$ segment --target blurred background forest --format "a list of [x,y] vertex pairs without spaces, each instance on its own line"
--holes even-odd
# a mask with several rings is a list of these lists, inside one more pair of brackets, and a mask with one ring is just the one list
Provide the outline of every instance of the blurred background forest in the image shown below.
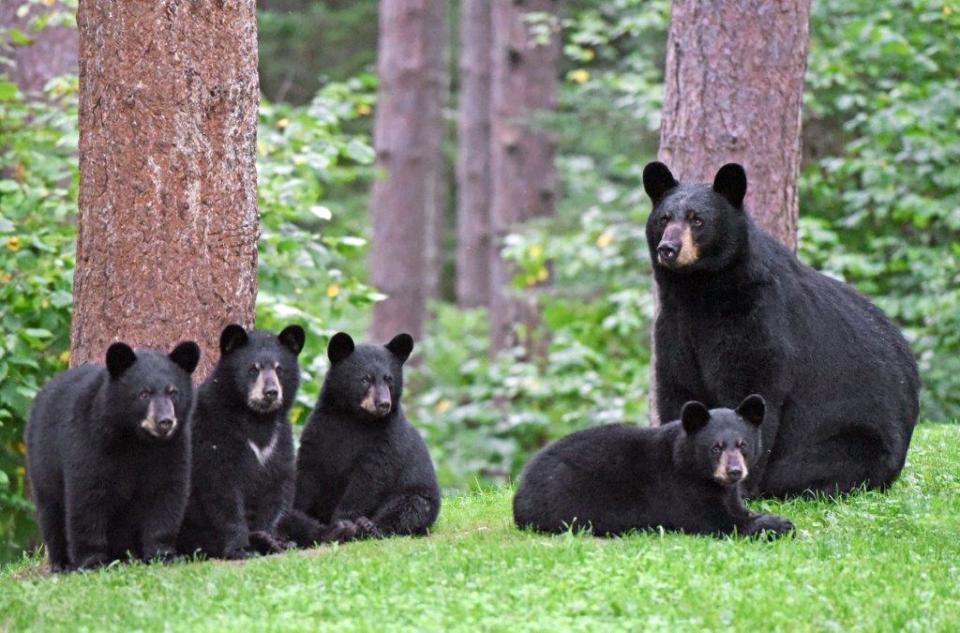
[[[439,116],[443,162],[439,169],[436,269],[415,362],[408,370],[407,413],[425,435],[447,492],[505,481],[517,474],[526,457],[548,440],[585,426],[623,420],[644,421],[648,415],[649,333],[654,308],[644,226],[650,206],[641,184],[641,168],[657,155],[670,5],[666,0],[577,0],[564,3],[554,110],[535,121],[556,143],[555,213],[513,226],[503,245],[516,292],[539,303],[542,348],[535,354],[510,343],[491,356],[490,313],[458,298],[457,117],[461,87],[458,2],[446,14],[450,94]],[[960,415],[960,89],[960,7],[941,0],[813,1],[804,101],[798,254],[808,264],[857,286],[902,327],[918,358],[924,382],[922,418],[955,423]],[[371,189],[376,178],[373,127],[377,106],[377,0],[270,0],[258,2],[260,107],[257,159],[260,214],[257,325],[268,329],[299,321],[309,332],[295,422],[306,420],[326,367],[327,336],[341,329],[366,339],[374,304],[383,298],[371,278]],[[0,29],[0,545],[0,560],[15,555],[34,538],[29,503],[24,497],[22,432],[31,399],[41,385],[69,362],[78,185],[77,70],[29,86],[27,50],[52,28],[67,42],[75,23],[71,4],[32,0],[17,17],[5,0]]]

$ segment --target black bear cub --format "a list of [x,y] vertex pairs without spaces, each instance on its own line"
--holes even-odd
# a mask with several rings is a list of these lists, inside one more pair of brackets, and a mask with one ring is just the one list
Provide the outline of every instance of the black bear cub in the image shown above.
[[[407,334],[397,335],[385,346],[366,344],[356,346],[349,335],[339,332],[328,343],[328,356],[331,363],[318,403],[303,432],[298,456],[295,510],[318,521],[320,531],[351,525],[356,536],[424,535],[436,519],[440,505],[440,492],[432,462],[422,437],[407,420],[400,405],[403,383],[402,366],[412,352],[414,340]],[[303,545],[319,539],[302,526],[293,538]]]
[[748,493],[780,497],[807,493],[844,494],[860,486],[884,488],[896,479],[902,469],[918,414],[920,382],[916,362],[907,342],[891,321],[856,290],[801,263],[792,252],[758,226],[743,207],[748,181],[743,167],[732,163],[720,167],[712,183],[678,183],[665,165],[656,162],[646,165],[642,181],[654,205],[645,229],[660,300],[660,310],[655,324],[657,404],[662,419],[675,419],[685,401],[698,400],[710,407],[733,406],[744,393],[758,393],[766,399],[767,413],[762,432],[764,450],[745,485]]
[[190,457],[190,420],[193,404],[192,375],[201,354],[196,342],[180,342],[169,355],[150,350],[133,351],[126,343],[113,343],[106,352],[106,366],[84,365],[58,375],[43,388],[34,401],[26,431],[28,476],[51,569],[56,572],[92,568],[131,556],[144,560],[168,560],[175,555],[176,537],[187,501]]
[[694,400],[683,405],[681,419],[657,428],[618,424],[596,427],[571,434],[540,451],[524,469],[513,504],[516,525],[554,533],[570,530],[590,530],[597,536],[614,536],[633,530],[655,528],[699,534],[730,534],[752,535],[764,531],[774,535],[787,533],[794,527],[788,520],[774,515],[753,513],[743,505],[740,486],[760,451],[760,426],[765,416],[765,401],[758,395],[750,395],[735,409],[709,409]]
[[189,502],[178,542],[179,552],[189,555],[199,552],[211,557],[237,559],[256,553],[280,552],[284,544],[277,540],[275,530],[280,516],[292,503],[294,487],[294,449],[288,413],[294,401],[299,384],[298,356],[304,345],[305,334],[301,326],[289,325],[279,335],[263,330],[248,331],[233,323],[224,329],[220,338],[221,358],[199,390],[194,420],[192,482]]

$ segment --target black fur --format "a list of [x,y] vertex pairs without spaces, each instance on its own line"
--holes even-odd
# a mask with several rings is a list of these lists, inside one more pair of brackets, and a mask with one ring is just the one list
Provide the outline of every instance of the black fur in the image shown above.
[[277,540],[275,530],[281,515],[291,507],[294,488],[294,450],[288,412],[294,402],[299,383],[298,355],[304,344],[304,330],[296,325],[285,328],[279,335],[263,330],[248,331],[238,325],[229,325],[222,332],[220,341],[221,357],[213,371],[199,389],[193,436],[192,486],[189,503],[178,543],[179,552],[190,555],[199,552],[208,556],[232,559],[243,558],[255,552],[270,553],[280,551],[285,544]]
[[[298,458],[295,509],[319,522],[312,530],[299,530],[298,542],[306,544],[315,539],[312,534],[323,533],[327,539],[344,539],[344,521],[356,528],[356,536],[387,536],[397,534],[426,534],[439,512],[440,496],[434,468],[423,439],[405,417],[400,404],[403,382],[402,366],[413,350],[413,339],[407,334],[399,334],[385,346],[367,344],[355,346],[348,334],[337,333],[327,347],[331,363],[317,406],[303,432]],[[340,533],[319,532],[340,529]]]
[[752,513],[743,505],[740,482],[753,463],[760,449],[759,426],[764,419],[763,399],[756,395],[746,398],[736,410],[707,408],[698,401],[685,404],[682,419],[653,429],[619,424],[596,427],[574,433],[541,450],[524,469],[513,503],[515,524],[554,534],[571,530],[587,530],[598,536],[616,536],[630,531],[655,528],[699,534],[729,534],[735,530],[742,535],[753,535],[765,530],[776,536],[793,530],[791,522],[778,516]]
[[[655,325],[657,400],[662,419],[678,416],[682,403],[693,398],[714,407],[729,406],[745,393],[761,393],[767,402],[767,419],[763,426],[764,450],[746,487],[751,494],[785,496],[807,493],[845,493],[861,485],[883,488],[895,480],[902,469],[918,414],[919,375],[911,350],[896,326],[856,290],[810,268],[754,223],[741,206],[748,182],[740,165],[724,165],[712,184],[678,184],[661,163],[648,164],[643,179],[654,206],[647,224],[647,238],[659,290],[660,312]],[[678,265],[684,253],[673,251],[689,235],[699,255],[692,264]]]
[[194,342],[182,342],[168,355],[154,351],[134,351],[124,343],[113,343],[106,353],[106,366],[85,365],[60,374],[44,387],[34,401],[26,430],[27,468],[38,520],[53,572],[96,567],[132,555],[143,560],[166,559],[174,557],[176,535],[186,507],[189,481],[190,437],[193,390],[190,376],[199,362],[200,350]]

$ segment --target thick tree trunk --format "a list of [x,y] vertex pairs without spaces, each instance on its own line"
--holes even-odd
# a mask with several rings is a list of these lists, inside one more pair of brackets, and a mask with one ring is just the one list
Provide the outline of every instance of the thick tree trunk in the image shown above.
[[[494,353],[522,342],[532,353],[537,344],[530,338],[537,326],[539,313],[534,295],[515,292],[512,288],[513,267],[499,255],[503,240],[515,223],[553,214],[555,196],[554,139],[534,121],[537,115],[553,108],[560,47],[559,29],[548,26],[548,40],[542,43],[535,38],[531,14],[556,15],[557,0],[494,0],[492,4],[493,48],[491,106],[491,147],[490,160],[492,195],[491,212],[492,241],[490,303],[491,349]],[[516,335],[518,324],[525,333],[522,341]]]
[[489,0],[463,0],[461,7],[460,38],[460,80],[458,126],[457,196],[457,250],[456,292],[459,306],[469,308],[488,305],[490,296],[491,235],[490,230],[491,183],[490,174],[490,69],[492,41],[491,9]]
[[379,175],[373,187],[372,206],[371,283],[389,297],[374,306],[371,335],[374,340],[385,341],[403,330],[418,338],[422,335],[426,299],[430,290],[429,267],[436,228],[428,223],[436,220],[439,139],[446,72],[443,65],[446,18],[446,0],[382,0],[380,4],[379,85],[374,137]]
[[447,127],[444,113],[448,103],[450,91],[449,21],[445,8],[441,15],[433,16],[440,21],[437,25],[438,31],[434,37],[429,38],[429,44],[436,49],[428,58],[437,65],[428,74],[439,82],[436,95],[438,116],[436,126],[430,129],[431,135],[429,152],[436,162],[434,168],[434,177],[429,180],[434,188],[432,193],[433,203],[427,209],[431,215],[428,219],[427,249],[426,296],[428,300],[441,298],[443,293],[443,280],[446,261],[446,237],[448,224],[447,211],[449,194],[447,157],[444,152],[444,147],[447,136]]
[[665,73],[666,83],[659,156],[680,180],[711,182],[717,169],[725,162],[740,162],[748,172],[749,186],[745,203],[751,214],[768,231],[791,249],[796,249],[798,206],[797,184],[801,158],[800,138],[803,86],[809,36],[809,0],[721,0],[713,4],[694,0],[673,0]]
[[48,26],[36,33],[30,29],[31,20],[46,12],[69,11],[63,5],[56,3],[50,8],[43,5],[33,5],[24,17],[18,17],[17,12],[20,7],[26,4],[26,0],[4,0],[0,5],[0,26],[18,28],[32,39],[30,45],[14,47],[12,57],[15,65],[6,69],[8,75],[19,87],[25,93],[36,95],[41,93],[46,82],[55,76],[78,73],[78,34],[77,29],[65,26]]
[[[745,207],[762,226],[791,249],[796,249],[798,210],[797,183],[801,159],[800,135],[803,86],[809,37],[809,0],[720,0],[712,4],[691,0],[673,0],[665,72],[666,81],[659,152],[658,156],[679,180],[710,182],[723,163],[740,162],[747,171],[749,184]],[[660,423],[655,404],[655,376],[651,369],[651,423]]]
[[122,0],[80,0],[78,14],[80,37],[80,190],[71,364],[101,360],[110,341],[123,340],[135,345],[169,349],[178,340],[195,339],[204,352],[198,376],[202,377],[218,358],[217,341],[222,327],[230,321],[252,326],[255,305],[258,221],[255,156],[258,110],[257,37],[254,0],[129,2]]

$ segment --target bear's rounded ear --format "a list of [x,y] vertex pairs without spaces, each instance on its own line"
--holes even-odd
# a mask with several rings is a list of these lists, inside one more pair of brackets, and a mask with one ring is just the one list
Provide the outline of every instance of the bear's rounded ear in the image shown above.
[[386,347],[402,364],[407,360],[412,352],[414,345],[414,341],[411,335],[406,333],[402,333],[397,335],[386,344]]
[[681,413],[681,423],[686,433],[693,434],[699,431],[706,426],[710,419],[710,413],[706,406],[698,401],[689,401],[683,405]]
[[136,355],[130,346],[122,342],[117,342],[110,345],[106,353],[106,366],[112,378],[116,378],[134,364],[137,358]]
[[677,186],[678,183],[668,168],[664,163],[657,161],[653,161],[646,165],[643,172],[643,181],[644,187],[654,206],[658,204],[667,192]]
[[248,341],[248,335],[246,330],[240,324],[230,324],[223,329],[220,338],[220,350],[222,355],[230,352],[245,345]]
[[281,343],[296,355],[302,351],[305,341],[305,333],[302,327],[298,325],[290,325],[280,332],[278,337]]
[[192,341],[186,341],[180,343],[172,350],[168,356],[173,362],[179,366],[189,374],[193,373],[199,363],[201,351],[197,343]]
[[342,361],[353,353],[355,346],[353,339],[347,333],[341,332],[337,332],[330,340],[328,344],[327,351],[328,358],[332,364]]
[[753,425],[758,426],[763,422],[765,415],[765,400],[758,394],[752,394],[745,398],[736,409],[736,413],[745,420]]
[[743,202],[747,189],[747,178],[744,168],[740,165],[736,163],[728,163],[721,167],[715,177],[713,185],[713,190],[725,197],[732,206],[736,208],[742,208]]

